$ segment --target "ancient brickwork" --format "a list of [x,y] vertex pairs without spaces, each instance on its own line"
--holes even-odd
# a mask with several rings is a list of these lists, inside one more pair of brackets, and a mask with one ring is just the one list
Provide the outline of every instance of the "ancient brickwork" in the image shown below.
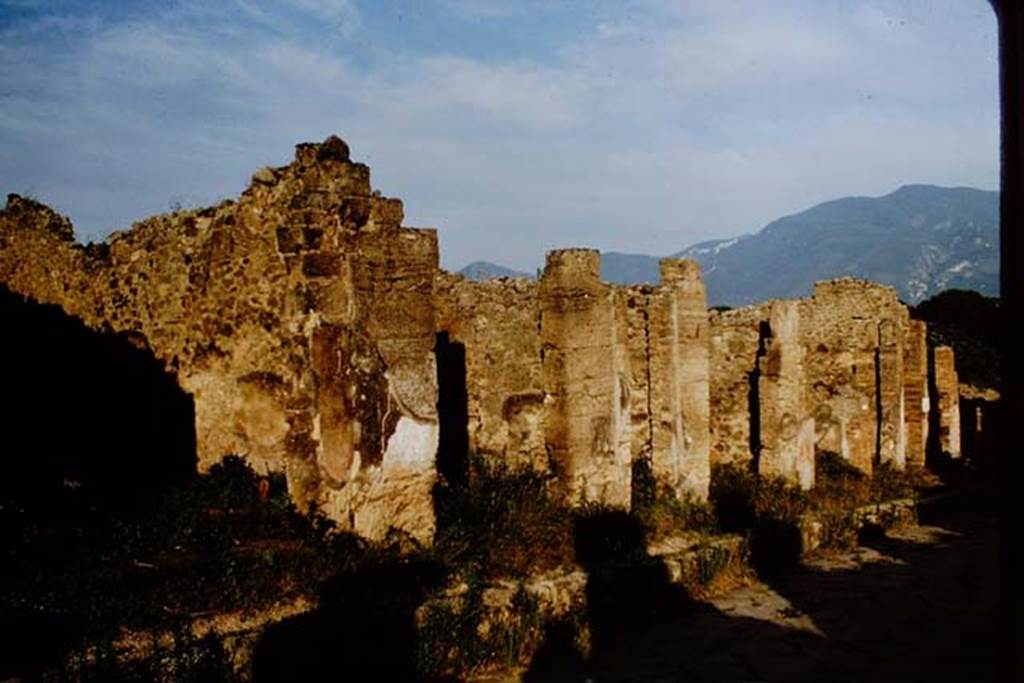
[[241,453],[260,471],[286,471],[291,494],[301,506],[320,503],[338,522],[370,537],[381,537],[392,525],[427,541],[434,531],[431,502],[437,434],[432,293],[438,258],[435,232],[401,228],[402,202],[371,193],[368,167],[350,161],[346,144],[335,137],[322,144],[299,144],[294,161],[286,167],[261,169],[237,202],[150,218],[98,245],[77,245],[68,221],[37,203],[12,196],[0,218],[0,280],[13,290],[42,302],[57,304],[92,327],[133,334],[163,360],[194,399],[200,468],[207,468],[228,453]]
[[763,474],[782,477],[806,489],[813,487],[815,471],[815,420],[807,414],[805,398],[806,381],[803,364],[804,352],[800,336],[799,301],[773,301],[770,306],[765,351],[759,367],[760,452],[758,458],[758,471]]
[[961,453],[960,417],[959,410],[959,382],[956,370],[953,348],[946,346],[939,346],[933,349],[932,369],[936,403],[938,432],[937,437],[938,448],[943,453],[958,459]]
[[760,448],[760,436],[752,441],[752,433],[759,433],[760,427],[758,368],[765,353],[768,319],[768,306],[751,306],[737,309],[710,312],[710,403],[711,415],[710,424],[711,440],[710,459],[712,463],[749,463]]
[[895,289],[852,277],[816,283],[813,296],[800,303],[801,336],[805,350],[805,370],[807,377],[807,406],[815,420],[818,450],[838,453],[864,472],[871,473],[877,460],[901,467],[903,462],[902,356],[904,331],[909,323],[907,308],[898,301]]
[[652,454],[655,426],[652,419],[651,390],[652,379],[651,374],[651,302],[656,288],[649,285],[640,285],[620,288],[617,294],[625,300],[627,319],[627,342],[629,354],[630,380],[629,402],[630,420],[630,449],[634,461],[642,461],[653,469]]
[[758,472],[782,477],[806,489],[814,485],[814,423],[805,406],[804,352],[800,335],[800,304],[796,301],[774,301],[762,305],[711,313],[711,408],[712,462],[752,463]]
[[704,290],[695,261],[663,260],[660,286],[615,287],[599,281],[599,253],[591,250],[565,250],[549,253],[546,270],[538,284],[524,279],[502,279],[479,283],[442,273],[435,288],[439,330],[465,347],[470,450],[506,464],[553,470],[570,502],[595,501],[618,506],[629,506],[633,462],[645,461],[659,485],[682,497],[706,499],[709,485],[708,328]]
[[651,297],[649,308],[649,387],[652,427],[652,469],[655,479],[666,484],[679,495],[706,499],[710,479],[709,382],[709,325],[706,306],[706,293],[697,262],[685,259],[661,259],[661,283]]
[[550,252],[540,282],[540,295],[543,386],[548,404],[544,419],[546,441],[551,464],[565,488],[564,495],[571,501],[595,501],[628,508],[631,498],[631,466],[629,416],[629,390],[630,378],[627,342],[627,319],[625,302],[610,285],[600,282],[600,255],[596,250],[573,249]]
[[927,326],[925,322],[910,319],[905,337],[903,369],[904,373],[904,392],[906,451],[906,464],[924,467],[928,434],[930,402],[928,392],[928,365]]
[[814,451],[834,451],[869,474],[878,463],[922,464],[929,433],[928,394],[934,394],[933,437],[945,452],[960,455],[957,377],[950,348],[939,347],[929,376],[924,324],[912,321],[892,288],[849,278],[817,283],[813,297],[709,314],[697,262],[664,258],[659,285],[617,287],[601,281],[599,252],[580,248],[550,252],[541,278],[473,282],[439,271],[436,233],[402,227],[403,204],[372,192],[368,167],[351,161],[346,144],[334,136],[321,144],[300,144],[291,165],[259,170],[238,201],[150,218],[98,245],[78,245],[68,220],[36,202],[11,195],[0,217],[0,281],[17,293],[61,307],[91,327],[129,335],[161,360],[194,400],[198,456],[203,470],[232,453],[242,454],[259,472],[283,471],[299,507],[320,506],[343,527],[379,539],[393,526],[427,542],[434,533],[433,490],[441,457],[439,413],[462,423],[464,441],[447,436],[447,449],[475,452],[497,463],[553,473],[566,500],[629,507],[634,465],[646,465],[660,487],[686,498],[707,499],[711,462],[740,462],[808,488],[814,484]]
[[530,467],[542,472],[549,469],[543,429],[544,391],[541,368],[540,311],[537,282],[522,278],[476,282],[443,272],[438,277],[436,291],[437,321],[438,329],[447,332],[452,341],[464,345],[469,444],[472,451],[484,457],[514,467]]

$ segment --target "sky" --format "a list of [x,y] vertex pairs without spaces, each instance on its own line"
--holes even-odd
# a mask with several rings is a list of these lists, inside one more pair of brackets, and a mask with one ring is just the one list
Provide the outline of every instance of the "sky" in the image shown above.
[[407,226],[438,228],[443,267],[455,270],[478,258],[533,272],[549,249],[581,246],[664,256],[703,240],[755,232],[772,220],[844,195],[880,196],[911,182],[998,189],[999,166],[997,25],[986,0],[407,0],[96,0],[0,0],[0,192],[32,195],[70,217],[81,241],[96,241],[147,216],[179,207],[203,207],[239,195],[259,167],[287,165],[296,143],[339,135],[348,142],[354,159],[371,165],[373,187],[404,201]]

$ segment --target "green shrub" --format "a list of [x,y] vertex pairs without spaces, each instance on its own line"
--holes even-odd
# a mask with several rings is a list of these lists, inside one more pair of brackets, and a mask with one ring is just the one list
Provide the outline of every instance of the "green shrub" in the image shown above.
[[459,604],[436,604],[428,606],[418,629],[417,650],[417,670],[429,680],[447,674],[462,674],[488,666],[512,667],[522,662],[525,656],[537,647],[543,634],[544,621],[537,602],[521,585],[518,589],[507,611],[488,610],[484,604],[481,583],[473,582]]
[[637,517],[644,528],[649,539],[653,540],[667,537],[682,531],[693,531],[703,533],[713,533],[717,531],[717,523],[714,510],[709,503],[688,497],[681,499],[669,488],[656,482],[651,471],[649,461],[645,459],[636,459],[633,465],[632,513]]
[[810,500],[806,493],[779,477],[759,476],[746,467],[730,463],[713,466],[710,489],[710,499],[720,527],[725,531],[736,532],[752,528],[760,521],[771,520],[779,522],[796,524],[810,506]]
[[493,465],[476,456],[471,456],[468,483],[464,491],[446,491],[438,495],[438,529],[435,540],[435,555],[462,574],[490,578],[501,576],[524,576],[573,562],[572,511],[548,492],[552,477],[530,470],[511,470],[503,465]]

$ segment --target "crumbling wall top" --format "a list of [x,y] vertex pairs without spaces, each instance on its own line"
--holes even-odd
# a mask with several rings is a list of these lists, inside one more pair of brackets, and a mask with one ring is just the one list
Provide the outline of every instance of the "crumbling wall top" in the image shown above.
[[47,206],[33,199],[14,194],[9,194],[4,212],[11,221],[27,228],[45,231],[65,241],[74,242],[74,232],[70,220]]
[[555,250],[548,252],[543,273],[541,279],[546,288],[570,289],[591,289],[600,287],[601,283],[600,272],[600,252],[595,249],[576,248]]
[[690,259],[663,258],[659,261],[660,271],[660,283],[665,285],[680,282],[689,282],[700,281],[701,277],[700,265],[696,260]]
[[895,288],[877,282],[853,277],[843,277],[815,282],[813,290],[814,299],[871,295],[881,297],[898,299],[898,293]]

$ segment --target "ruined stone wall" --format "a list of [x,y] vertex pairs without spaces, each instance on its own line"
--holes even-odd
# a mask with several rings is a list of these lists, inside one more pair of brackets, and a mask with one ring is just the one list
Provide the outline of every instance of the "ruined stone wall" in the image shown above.
[[752,442],[752,424],[755,432],[759,430],[758,365],[765,352],[764,340],[767,335],[768,306],[751,306],[732,310],[710,312],[710,396],[711,414],[710,427],[712,444],[710,454],[711,463],[750,463],[761,444]]
[[595,501],[623,507],[630,505],[633,462],[644,460],[659,485],[682,497],[706,499],[709,485],[708,330],[704,290],[695,261],[662,260],[663,282],[658,286],[615,287],[599,281],[599,253],[591,250],[565,250],[549,253],[546,270],[539,283],[514,278],[471,283],[458,276],[440,274],[436,290],[439,330],[465,346],[470,449],[498,462],[555,472],[569,501]]
[[815,420],[817,449],[838,453],[864,472],[872,473],[876,459],[902,467],[904,459],[904,398],[902,390],[902,359],[905,331],[909,324],[909,314],[891,287],[851,278],[816,283],[813,296],[800,303],[801,335],[805,351],[805,370],[807,377],[807,406]]
[[634,462],[641,461],[653,470],[653,446],[655,426],[652,417],[651,392],[651,348],[650,307],[655,288],[648,284],[618,288],[618,295],[624,299],[627,317],[627,339],[630,373],[629,410],[630,450]]
[[925,465],[930,405],[928,389],[928,365],[927,326],[925,322],[910,319],[905,339],[904,354],[904,378],[906,457],[907,464],[921,467]]
[[573,249],[549,252],[540,282],[542,361],[542,380],[548,403],[544,419],[544,431],[551,464],[564,488],[563,494],[571,501],[592,501],[628,508],[631,500],[631,463],[629,417],[629,392],[630,378],[626,306],[622,297],[616,295],[615,289],[600,280],[600,257],[596,250]]
[[681,497],[707,498],[710,479],[710,444],[709,325],[706,304],[706,293],[697,261],[685,259],[661,259],[660,264],[661,283],[652,295],[649,306],[649,388],[652,428],[652,471],[657,481],[665,483]]
[[428,541],[434,529],[430,500],[437,438],[433,290],[438,257],[435,231],[401,229],[402,202],[372,194],[367,166],[349,161],[348,147],[336,137],[323,143],[298,145],[295,160],[286,167],[261,169],[237,202],[150,218],[98,245],[76,245],[69,222],[41,205],[12,195],[0,217],[0,283],[40,302],[57,304],[92,327],[131,334],[150,348],[194,398],[199,463],[204,470],[230,452],[244,455],[257,470],[286,472],[291,493],[300,506],[319,504],[343,526],[379,538],[391,525]]
[[448,333],[451,340],[464,346],[469,446],[472,451],[492,461],[503,463],[514,468],[529,467],[542,472],[549,469],[543,429],[544,391],[542,376],[539,295],[537,282],[523,278],[494,280],[479,282],[469,281],[460,276],[442,272],[438,277],[436,291],[437,321],[438,329]]
[[[0,283],[28,297],[60,306],[92,327],[126,334],[152,350],[194,400],[200,468],[206,469],[229,453],[242,454],[259,471],[283,471],[299,506],[319,505],[343,527],[377,539],[393,526],[428,542],[434,531],[431,489],[436,481],[439,434],[437,345],[441,337],[459,351],[469,449],[502,464],[554,472],[567,500],[630,506],[633,463],[647,463],[657,482],[682,497],[707,498],[711,462],[756,462],[757,471],[812,485],[814,449],[835,451],[868,473],[876,462],[921,462],[928,433],[923,324],[912,322],[891,288],[848,278],[818,284],[810,300],[773,302],[709,316],[697,263],[664,258],[658,286],[617,287],[601,281],[598,251],[578,249],[551,252],[539,282],[519,278],[475,283],[439,271],[436,232],[402,227],[402,203],[371,191],[368,167],[351,161],[344,142],[331,137],[322,144],[300,144],[291,165],[260,170],[237,202],[150,218],[98,245],[77,245],[70,222],[40,204],[12,195],[0,217]],[[941,449],[959,454],[957,383],[951,349],[938,349],[932,373]]]
[[796,301],[775,301],[756,306],[711,313],[711,404],[712,462],[751,464],[758,472],[782,477],[805,488],[812,488],[814,480],[814,423],[805,406],[804,352],[800,335],[800,303]]
[[961,446],[959,400],[959,382],[955,366],[954,350],[948,346],[939,346],[934,348],[932,362],[932,375],[937,415],[935,422],[937,426],[937,443],[939,451],[954,458],[959,458],[961,454]]
[[775,301],[770,304],[765,352],[759,370],[760,452],[758,458],[758,473],[782,477],[806,489],[812,488],[815,480],[815,425],[813,417],[808,416],[806,402],[806,378],[804,368],[804,350],[800,336],[800,306],[798,301]]
[[759,472],[780,474],[806,487],[813,484],[813,452],[831,450],[869,474],[877,463],[889,463],[900,470],[908,460],[923,465],[927,428],[928,395],[924,323],[909,320],[909,312],[889,287],[850,277],[817,283],[812,297],[796,301],[776,301],[734,310],[711,313],[711,388],[712,462],[750,462]]

